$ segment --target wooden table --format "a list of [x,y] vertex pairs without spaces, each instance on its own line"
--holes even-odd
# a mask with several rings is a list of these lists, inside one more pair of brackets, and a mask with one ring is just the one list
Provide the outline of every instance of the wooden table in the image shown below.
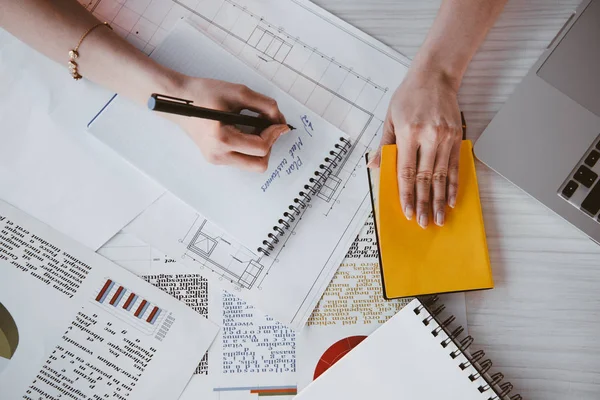
[[[496,286],[494,290],[467,294],[467,316],[470,333],[476,338],[473,348],[483,348],[494,362],[493,371],[501,371],[525,399],[600,399],[600,248],[577,230],[479,162],[477,168],[489,246]],[[459,95],[459,102],[468,122],[468,139],[476,140],[519,82],[579,4],[579,0],[511,0],[470,66]],[[316,3],[410,57],[414,56],[426,35],[440,4],[440,0],[315,0]]]

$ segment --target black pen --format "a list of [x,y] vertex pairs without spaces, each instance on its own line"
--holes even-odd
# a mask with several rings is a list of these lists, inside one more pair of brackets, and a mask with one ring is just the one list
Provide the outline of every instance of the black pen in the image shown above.
[[[192,101],[153,93],[148,101],[148,107],[150,110],[185,116],[219,121],[228,125],[238,125],[258,128],[256,134],[273,124],[273,122],[263,118],[216,110],[194,106]],[[292,130],[296,129],[288,123],[288,127]]]

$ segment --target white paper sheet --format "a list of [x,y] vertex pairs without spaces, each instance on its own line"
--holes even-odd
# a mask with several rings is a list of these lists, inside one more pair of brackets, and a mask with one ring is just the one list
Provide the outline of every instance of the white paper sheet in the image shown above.
[[84,80],[74,82],[66,68],[51,61],[0,29],[0,133],[0,197],[90,248],[96,250],[149,205],[162,193],[163,189],[145,177],[86,132],[86,124],[112,94]]
[[[304,328],[300,333],[298,339],[299,354],[298,363],[303,366],[298,372],[298,389],[302,390],[322,372],[323,363],[320,361],[324,353],[330,348],[346,343],[348,351],[358,344],[409,303],[411,298],[388,300],[383,299],[382,294],[381,275],[373,220],[371,216],[349,251]],[[455,315],[456,320],[453,325],[467,327],[465,297],[463,293],[442,296],[438,303],[446,306],[445,316]]]
[[0,301],[14,319],[19,338],[16,350],[0,375],[1,398],[59,398],[65,395],[70,398],[177,399],[217,333],[218,327],[183,304],[132,274],[4,202],[0,202]]
[[[350,154],[329,179],[312,203],[312,212],[294,227],[288,241],[269,257],[253,259],[257,268],[228,269],[229,263],[238,264],[231,253],[215,255],[200,251],[190,254],[189,250],[197,247],[193,240],[204,235],[214,239],[213,227],[208,221],[204,229],[194,222],[206,220],[189,208],[164,198],[142,215],[133,225],[135,232],[146,242],[191,266],[203,269],[203,274],[280,321],[297,329],[303,326],[365,220],[370,208],[364,161],[365,151],[378,145],[388,103],[395,87],[402,81],[408,65],[407,59],[386,46],[307,1],[206,0],[194,5],[178,1],[156,0],[147,9],[127,12],[131,19],[151,21],[151,40],[159,40],[163,30],[172,27],[175,19],[188,17],[219,43],[293,97],[349,135],[353,144]],[[253,285],[249,285],[239,278],[246,272],[251,272]],[[130,29],[126,35],[133,43],[136,30]],[[230,249],[241,247],[226,240],[231,244]],[[162,201],[170,207],[159,206]],[[119,21],[120,11],[114,19]]]
[[[92,133],[126,159],[159,182],[167,189],[256,253],[259,247],[266,248],[262,241],[269,240],[268,234],[277,234],[273,229],[280,219],[287,219],[284,214],[291,212],[289,205],[296,205],[301,210],[306,199],[299,192],[309,193],[304,187],[311,184],[309,178],[324,182],[326,171],[319,165],[330,165],[325,160],[331,151],[336,151],[335,145],[344,145],[339,138],[346,138],[345,134],[292,98],[189,24],[181,22],[151,55],[158,62],[188,75],[228,81],[246,85],[255,90],[276,100],[288,123],[298,128],[278,138],[271,150],[268,170],[263,173],[244,171],[237,168],[210,164],[190,137],[174,123],[166,120],[163,115],[151,112],[121,98],[115,99],[90,126]],[[300,203],[295,204],[293,199],[299,199]],[[315,172],[324,176],[315,177]]]
[[220,323],[223,327],[180,399],[210,399],[221,400],[231,398],[252,399],[263,393],[271,393],[276,389],[281,397],[286,393],[292,396],[297,393],[296,333],[228,292],[209,285],[208,281],[192,269],[167,257],[130,234],[120,233],[99,250],[100,254],[141,276],[150,283],[178,299],[202,315]]
[[[338,398],[348,400],[379,399],[395,398],[406,399],[459,399],[486,400],[497,397],[488,390],[489,386],[463,354],[459,352],[456,346],[434,320],[427,325],[422,322],[429,314],[425,309],[418,315],[414,312],[420,304],[418,300],[414,300],[371,335],[338,361],[335,357],[348,351],[348,345],[353,341],[339,342],[327,349],[320,361],[319,368],[327,370],[298,395],[297,399],[310,400]],[[467,367],[459,368],[460,363],[467,363]],[[332,362],[336,362],[331,368],[327,368]],[[441,343],[447,343],[444,347]]]
[[[111,21],[117,32],[146,53],[151,53],[180,19],[188,18],[231,52],[315,112],[350,135],[355,145],[348,160],[328,182],[322,194],[328,206],[334,209],[337,201],[353,190],[353,183],[358,179],[363,201],[357,205],[353,213],[344,216],[350,223],[340,235],[337,247],[317,263],[322,267],[323,279],[317,283],[317,292],[321,292],[332,276],[348,246],[362,225],[369,209],[367,185],[361,172],[365,150],[378,145],[388,102],[394,90],[402,80],[409,64],[408,59],[376,40],[306,0],[205,0],[198,2],[179,0],[154,0],[150,3],[127,2],[123,4],[108,0],[97,0],[86,4],[90,10],[101,19]],[[154,242],[153,246],[165,249],[168,245]],[[311,310],[311,306],[303,308],[302,315]]]

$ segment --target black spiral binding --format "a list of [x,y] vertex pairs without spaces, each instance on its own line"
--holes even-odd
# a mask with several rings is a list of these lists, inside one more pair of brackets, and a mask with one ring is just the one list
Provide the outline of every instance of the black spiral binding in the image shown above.
[[445,309],[444,305],[436,306],[438,296],[434,296],[427,299],[419,299],[422,304],[413,309],[415,315],[420,315],[423,310],[426,310],[428,315],[421,322],[428,327],[433,319],[438,323],[437,327],[430,332],[435,338],[443,331],[448,337],[439,343],[445,349],[452,341],[458,349],[448,354],[453,360],[461,354],[468,360],[459,364],[461,371],[471,367],[478,371],[467,376],[473,382],[482,377],[487,384],[478,386],[479,392],[484,393],[491,389],[493,393],[488,400],[522,400],[522,396],[518,394],[508,397],[514,386],[509,382],[502,382],[505,376],[501,373],[487,374],[492,366],[492,362],[488,359],[484,359],[485,353],[481,350],[475,352],[469,355],[465,352],[474,341],[472,337],[468,336],[458,341],[458,336],[465,330],[460,326],[451,331],[449,327],[455,320],[454,316],[449,317],[443,321],[439,321],[436,317]]
[[293,199],[293,204],[288,205],[288,211],[284,212],[282,217],[273,228],[273,232],[269,233],[266,239],[262,241],[263,246],[259,247],[257,251],[267,256],[269,256],[279,242],[281,237],[285,235],[285,232],[291,228],[293,222],[301,215],[315,195],[319,192],[326,181],[344,158],[349,153],[351,146],[351,142],[344,137],[340,137],[339,142],[335,146],[335,150],[329,151],[329,156],[324,159],[324,163],[320,164],[319,169],[314,172],[314,177],[310,178],[308,183],[304,185],[303,190],[298,193],[298,197]]

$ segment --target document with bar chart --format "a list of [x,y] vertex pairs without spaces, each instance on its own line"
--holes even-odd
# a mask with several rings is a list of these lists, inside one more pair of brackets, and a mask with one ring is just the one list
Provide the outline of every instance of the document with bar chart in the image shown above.
[[116,317],[130,324],[143,333],[151,335],[156,332],[162,321],[166,318],[167,312],[151,302],[135,294],[135,292],[116,282],[110,279],[106,278],[105,283],[92,300],[93,304],[103,307],[103,309]]
[[[121,232],[102,247],[98,252],[117,264],[137,274],[147,281],[185,304],[198,313],[222,325],[221,329],[209,351],[202,359],[180,400],[226,400],[232,398],[243,400],[266,396],[289,399],[297,394],[297,378],[298,372],[296,342],[296,333],[233,294],[212,285],[192,268],[162,254],[133,235]],[[126,307],[127,293],[121,294],[126,288],[118,283],[107,280],[96,298],[111,307],[112,300]],[[120,286],[125,289],[118,294]],[[165,312],[157,305],[161,311],[159,317]],[[151,315],[146,310],[147,320]],[[130,311],[136,311],[135,304]],[[130,318],[130,312],[124,318]]]
[[9,399],[110,398],[134,400],[159,399],[178,399],[216,336],[218,326],[159,289],[6,203],[0,201],[0,310],[3,316],[9,315],[15,324],[11,334],[15,348],[8,363],[2,365],[0,376],[1,397]]

